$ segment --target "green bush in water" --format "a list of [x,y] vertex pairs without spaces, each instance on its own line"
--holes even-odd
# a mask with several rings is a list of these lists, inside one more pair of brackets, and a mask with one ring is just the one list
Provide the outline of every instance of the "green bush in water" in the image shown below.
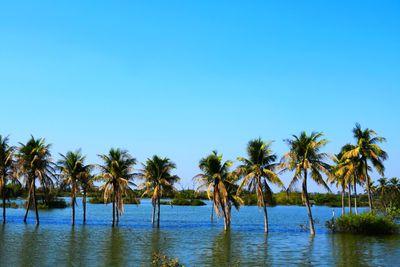
[[384,234],[394,234],[399,232],[399,225],[394,222],[390,218],[377,215],[373,213],[363,213],[358,215],[352,214],[347,214],[333,221],[327,221],[327,227],[331,229],[333,232],[344,233],[369,234],[367,235]]

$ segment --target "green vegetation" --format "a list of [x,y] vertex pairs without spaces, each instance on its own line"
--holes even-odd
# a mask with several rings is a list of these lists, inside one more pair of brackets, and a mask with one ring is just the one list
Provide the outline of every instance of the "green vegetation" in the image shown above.
[[161,205],[186,206],[205,206],[206,204],[206,203],[198,199],[186,199],[176,198],[178,199],[173,199],[170,201],[161,201],[160,203]]
[[152,266],[155,267],[184,267],[184,265],[179,264],[178,260],[176,259],[172,259],[164,255],[159,252],[155,253],[154,252],[152,259]]
[[334,232],[339,233],[353,233],[373,235],[384,234],[391,234],[398,233],[399,229],[399,225],[398,225],[387,217],[380,216],[373,213],[363,213],[358,215],[354,214],[347,214],[333,221],[328,221],[326,226]]

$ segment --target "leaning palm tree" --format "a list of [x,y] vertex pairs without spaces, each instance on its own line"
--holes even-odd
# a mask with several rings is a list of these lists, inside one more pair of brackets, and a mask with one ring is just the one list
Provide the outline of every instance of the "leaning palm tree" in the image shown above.
[[142,196],[146,195],[151,196],[153,209],[152,218],[152,223],[154,226],[155,220],[155,214],[157,208],[157,228],[160,224],[160,200],[163,194],[164,190],[172,190],[175,182],[179,181],[179,177],[171,174],[172,170],[176,169],[175,163],[171,162],[169,158],[162,158],[156,155],[154,155],[151,159],[147,159],[146,164],[143,164],[143,168],[137,176],[139,178],[144,180],[142,186],[145,190]]
[[285,187],[275,171],[277,165],[276,161],[277,157],[271,150],[271,142],[265,142],[259,138],[250,141],[247,146],[247,158],[243,157],[237,157],[241,164],[237,169],[237,172],[243,179],[238,189],[238,195],[244,185],[248,186],[249,191],[256,191],[257,198],[259,207],[263,208],[264,214],[264,227],[265,233],[268,233],[268,222],[267,205],[272,196],[272,191],[268,183],[268,182],[276,185],[283,189]]
[[32,135],[26,144],[20,143],[17,155],[18,172],[25,180],[28,191],[26,210],[24,218],[24,222],[26,222],[29,209],[32,202],[35,209],[36,219],[36,224],[39,224],[39,218],[36,194],[36,179],[38,179],[44,190],[51,186],[55,177],[55,172],[51,158],[50,147],[51,145],[45,143],[45,139],[35,139]]
[[288,191],[293,190],[297,182],[302,179],[302,196],[308,211],[310,230],[311,235],[315,235],[315,230],[308,193],[307,185],[308,175],[310,174],[312,179],[318,184],[322,186],[327,190],[330,191],[322,176],[322,173],[329,177],[331,166],[326,161],[329,156],[325,153],[319,151],[326,145],[328,141],[322,138],[324,134],[316,132],[312,132],[310,136],[305,132],[301,132],[299,136],[293,135],[293,139],[289,140],[285,140],[288,145],[290,150],[286,153],[280,166],[283,171],[294,171],[294,175],[288,187]]
[[14,147],[10,146],[8,143],[8,137],[2,137],[0,134],[0,191],[2,195],[3,205],[3,224],[5,224],[6,220],[6,187],[7,181],[11,178],[14,165],[13,156],[14,158]]
[[218,155],[217,151],[214,151],[206,157],[201,159],[199,163],[199,167],[202,171],[202,173],[195,176],[194,180],[200,183],[200,188],[207,188],[207,194],[209,199],[212,200],[212,215],[214,208],[218,217],[220,217],[222,213],[224,220],[224,229],[226,230],[230,227],[231,209],[233,204],[237,209],[240,205],[240,200],[235,193],[235,176],[229,172],[229,169],[232,165],[232,161],[227,161],[223,162],[222,155]]
[[75,214],[76,198],[78,193],[79,193],[81,177],[87,175],[87,167],[84,163],[86,157],[82,155],[80,149],[74,152],[70,151],[64,155],[60,154],[61,158],[58,162],[58,167],[61,172],[61,176],[63,180],[63,183],[71,187],[71,195],[72,217],[72,225],[75,225]]
[[373,167],[377,170],[378,173],[384,176],[384,169],[383,161],[389,158],[387,154],[378,144],[386,141],[386,139],[382,137],[377,135],[375,131],[367,128],[363,130],[358,122],[353,130],[353,135],[357,142],[353,149],[344,154],[344,158],[359,158],[363,162],[364,166],[364,173],[366,177],[366,187],[368,195],[369,207],[372,212],[373,208],[372,197],[370,185],[371,181],[368,173],[369,169],[368,162],[371,162]]
[[103,161],[103,165],[99,165],[101,172],[100,179],[105,182],[99,189],[104,191],[104,201],[106,202],[111,199],[112,205],[112,226],[116,225],[115,224],[115,213],[117,217],[117,225],[119,221],[119,217],[123,212],[123,196],[126,195],[127,190],[131,190],[130,186],[136,185],[132,181],[134,176],[133,172],[132,174],[133,167],[136,163],[136,159],[131,156],[126,150],[116,149],[112,148],[107,155],[98,155]]

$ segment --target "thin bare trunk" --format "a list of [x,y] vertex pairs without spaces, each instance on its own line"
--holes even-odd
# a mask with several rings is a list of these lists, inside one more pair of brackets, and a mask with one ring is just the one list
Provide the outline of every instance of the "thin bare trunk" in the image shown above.
[[72,224],[74,227],[75,223],[75,204],[76,200],[75,197],[72,197]]
[[351,185],[349,182],[348,187],[348,201],[349,209],[349,213],[352,214],[351,198]]
[[309,198],[307,190],[307,170],[304,170],[304,178],[302,187],[303,194],[306,202],[306,206],[308,211],[309,220],[310,228],[310,233],[311,235],[315,235],[314,221],[313,220],[311,209],[309,201]]
[[83,197],[82,201],[83,205],[83,222],[85,225],[86,221],[86,189],[84,189],[83,192]]
[[4,177],[3,178],[3,186],[2,190],[3,200],[3,224],[7,223],[6,222],[6,189]]
[[161,227],[160,226],[160,197],[158,197],[158,209],[157,214],[158,212],[157,219],[157,228]]
[[356,216],[358,214],[357,199],[357,188],[356,181],[354,181],[354,202],[355,212]]
[[365,171],[367,179],[367,192],[368,194],[369,208],[371,212],[373,209],[372,196],[370,186],[370,178],[368,174],[368,168],[367,161],[368,160],[364,159],[365,169]]
[[152,224],[154,227],[155,219],[156,205],[156,203],[153,203],[153,207],[152,220]]
[[32,183],[29,184],[28,198],[27,202],[26,209],[24,217],[24,223],[26,223],[28,214],[30,207],[32,197],[31,193],[32,195]]
[[211,216],[211,222],[213,222],[214,208],[214,199],[212,202]]
[[112,200],[112,225],[114,228],[115,222],[115,194],[113,191]]
[[36,225],[39,225],[39,219],[38,208],[36,194],[36,190],[34,180],[33,183],[33,201],[35,210],[36,218]]
[[344,188],[342,188],[341,196],[342,210],[342,217],[344,216],[345,212],[345,199],[344,201],[345,195]]

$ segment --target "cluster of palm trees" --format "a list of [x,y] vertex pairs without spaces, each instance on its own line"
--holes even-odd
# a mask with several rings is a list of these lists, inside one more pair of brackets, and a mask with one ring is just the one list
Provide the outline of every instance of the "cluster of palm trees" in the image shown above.
[[383,177],[385,168],[383,162],[388,156],[386,152],[378,145],[386,140],[385,139],[369,128],[363,129],[357,123],[352,132],[357,143],[353,144],[347,144],[341,148],[340,152],[334,159],[335,164],[333,168],[333,175],[331,175],[329,181],[336,184],[342,193],[342,216],[345,212],[344,207],[344,195],[347,188],[348,192],[348,198],[349,212],[352,213],[351,192],[353,188],[354,192],[354,203],[355,213],[358,214],[357,199],[357,185],[365,186],[368,197],[369,209],[373,210],[372,192],[371,187],[372,184],[369,173],[374,169]]
[[[55,180],[71,188],[72,224],[75,225],[75,209],[77,195],[82,193],[83,215],[83,222],[86,223],[86,204],[87,192],[93,188],[95,182],[104,183],[99,187],[103,192],[104,202],[112,201],[112,226],[118,223],[123,211],[123,198],[134,185],[133,180],[136,177],[145,180],[141,186],[146,187],[145,194],[153,191],[152,195],[154,211],[158,208],[157,226],[159,226],[160,216],[160,199],[165,188],[172,187],[179,177],[170,173],[177,166],[167,158],[162,158],[155,155],[145,163],[139,173],[133,173],[133,168],[137,161],[125,150],[111,148],[108,154],[98,155],[104,163],[96,165],[86,164],[85,159],[80,150],[68,152],[64,155],[60,154],[61,159],[56,163],[51,160],[50,145],[45,143],[45,139],[35,139],[32,135],[26,144],[20,143],[18,148],[9,145],[9,138],[0,136],[0,189],[3,199],[3,223],[6,223],[6,183],[16,182],[24,185],[28,193],[24,222],[26,222],[30,208],[35,209],[36,224],[39,224],[39,217],[36,190],[37,182],[41,185],[45,193],[53,188]],[[95,168],[100,170],[99,175],[92,175]],[[153,213],[153,225],[154,221],[154,212]]]
[[[233,161],[224,161],[222,156],[215,151],[200,160],[199,167],[202,172],[192,178],[200,184],[200,188],[205,188],[213,206],[210,220],[213,220],[214,209],[218,217],[223,217],[225,231],[230,227],[232,206],[238,209],[244,203],[240,196],[243,189],[256,193],[258,206],[264,211],[264,229],[268,234],[268,219],[267,206],[271,203],[272,197],[271,184],[289,192],[295,190],[297,183],[301,182],[302,197],[308,213],[311,235],[315,234],[314,223],[308,193],[307,180],[311,179],[329,191],[328,182],[336,185],[342,192],[342,211],[344,215],[344,192],[348,190],[350,211],[351,213],[351,190],[354,189],[354,205],[357,213],[357,185],[365,186],[368,196],[370,209],[373,210],[370,173],[373,168],[383,175],[384,171],[383,161],[387,158],[387,154],[378,145],[386,139],[377,135],[375,131],[361,128],[357,123],[353,131],[357,143],[345,145],[337,155],[330,155],[321,151],[328,142],[322,133],[316,132],[309,134],[302,132],[285,141],[290,149],[280,160],[271,148],[272,143],[264,141],[260,138],[252,140],[247,144],[247,157],[238,157],[238,166],[231,170]],[[28,190],[28,195],[24,223],[32,205],[36,214],[36,223],[39,224],[39,218],[36,195],[36,185],[38,181],[44,190],[48,190],[57,179],[71,188],[72,224],[75,224],[75,208],[77,194],[83,194],[84,223],[86,220],[86,195],[95,182],[103,182],[100,188],[103,192],[104,202],[112,202],[112,225],[118,224],[124,206],[123,200],[129,190],[136,185],[132,182],[137,178],[143,181],[139,186],[144,190],[143,196],[151,196],[153,209],[152,224],[160,225],[160,201],[165,190],[172,190],[179,177],[171,173],[177,166],[169,159],[160,157],[156,155],[146,161],[138,172],[134,173],[134,165],[138,162],[125,150],[111,148],[108,154],[98,155],[103,163],[98,165],[85,164],[85,159],[80,150],[66,152],[57,163],[52,163],[49,145],[42,139],[30,138],[26,144],[21,143],[18,148],[8,145],[8,138],[0,137],[0,190],[3,196],[3,207],[5,207],[5,184],[17,180],[22,182]],[[286,189],[279,175],[288,171],[294,174]],[[94,168],[99,170],[99,175],[92,175]],[[5,222],[5,208],[3,208],[3,222]]]

